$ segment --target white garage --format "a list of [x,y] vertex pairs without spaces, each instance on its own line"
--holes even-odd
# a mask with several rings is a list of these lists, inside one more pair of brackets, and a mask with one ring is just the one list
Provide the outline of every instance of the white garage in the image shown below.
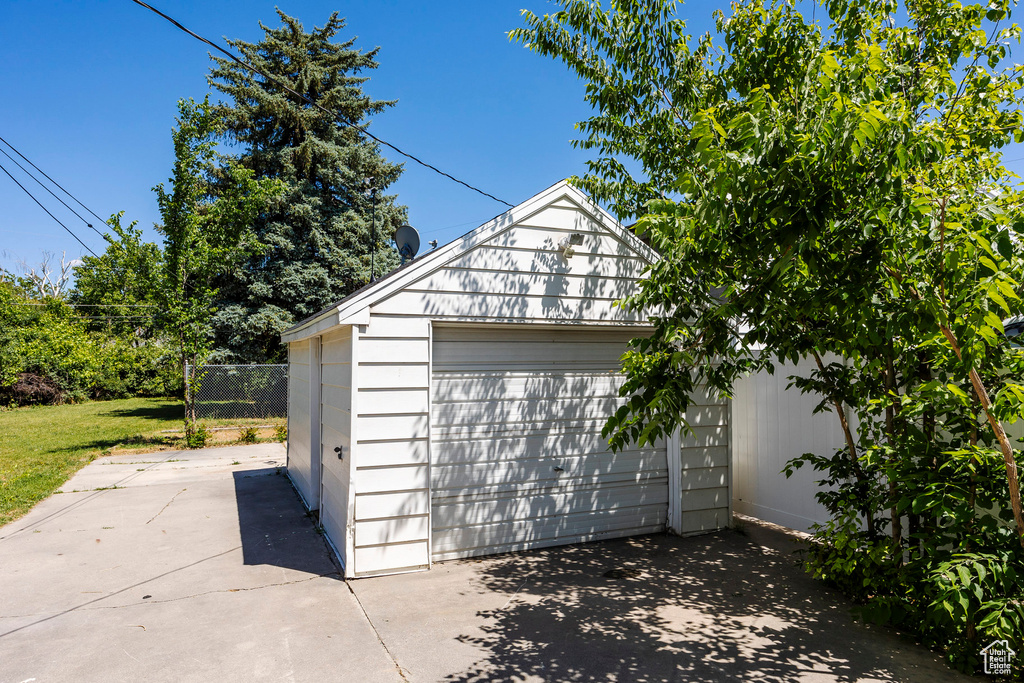
[[600,433],[604,422],[621,401],[619,360],[630,338],[646,334],[645,320],[612,304],[629,293],[655,254],[575,188],[561,182],[450,244],[423,255],[283,334],[290,363],[288,473],[307,506],[318,511],[321,524],[349,577],[428,569],[434,561],[668,530],[692,534],[726,527],[730,518],[729,471],[729,406],[724,399],[705,397],[688,416],[696,429],[684,439],[677,434],[658,446],[611,453]]
[[607,418],[621,405],[619,359],[634,330],[465,328],[440,326],[435,329],[432,374],[431,479],[432,557],[436,560],[509,551],[528,547],[587,540],[597,537],[663,531],[667,526],[668,468],[666,446],[610,453],[600,432]]

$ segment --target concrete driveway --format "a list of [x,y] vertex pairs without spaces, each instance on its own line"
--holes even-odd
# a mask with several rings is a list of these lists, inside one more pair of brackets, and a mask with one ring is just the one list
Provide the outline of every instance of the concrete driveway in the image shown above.
[[885,630],[853,623],[843,600],[804,576],[793,553],[797,543],[781,532],[748,523],[744,531],[686,539],[661,535],[436,565],[430,572],[344,582],[283,473],[284,451],[278,444],[97,459],[24,518],[0,529],[0,683],[63,681],[665,681],[971,681],[948,670],[937,656]]

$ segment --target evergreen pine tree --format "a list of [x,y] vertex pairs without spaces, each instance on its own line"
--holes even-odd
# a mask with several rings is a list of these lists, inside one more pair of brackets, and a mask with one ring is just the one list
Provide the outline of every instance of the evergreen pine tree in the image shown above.
[[[378,144],[278,86],[231,61],[217,57],[208,81],[231,100],[219,107],[230,141],[242,147],[237,161],[260,177],[284,180],[287,188],[278,205],[258,218],[253,230],[264,250],[221,277],[218,310],[214,317],[215,358],[221,362],[281,362],[285,351],[278,334],[366,284],[370,278],[372,217],[377,221],[373,271],[378,278],[399,263],[389,237],[406,219],[406,207],[395,205],[396,196],[383,193],[399,176],[403,168],[382,158]],[[277,10],[283,25],[276,29],[260,24],[266,35],[261,42],[228,41],[246,61],[329,110],[336,111],[353,124],[366,125],[366,118],[394,105],[394,101],[371,100],[360,86],[369,79],[361,74],[377,67],[378,48],[365,52],[352,48],[355,39],[340,43],[332,41],[346,23],[335,12],[324,25],[307,32],[297,20]]]

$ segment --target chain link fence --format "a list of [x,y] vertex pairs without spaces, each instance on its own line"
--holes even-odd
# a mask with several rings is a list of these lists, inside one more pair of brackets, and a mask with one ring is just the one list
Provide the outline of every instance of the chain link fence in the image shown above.
[[287,364],[276,365],[206,365],[196,366],[195,378],[189,388],[195,392],[197,419],[227,419],[287,417]]

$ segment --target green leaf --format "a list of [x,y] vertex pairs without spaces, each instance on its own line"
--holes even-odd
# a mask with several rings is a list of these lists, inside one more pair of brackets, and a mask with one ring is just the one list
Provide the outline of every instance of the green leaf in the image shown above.
[[962,390],[957,386],[953,384],[947,384],[946,386],[949,391],[961,399],[967,401],[969,400],[969,396]]

